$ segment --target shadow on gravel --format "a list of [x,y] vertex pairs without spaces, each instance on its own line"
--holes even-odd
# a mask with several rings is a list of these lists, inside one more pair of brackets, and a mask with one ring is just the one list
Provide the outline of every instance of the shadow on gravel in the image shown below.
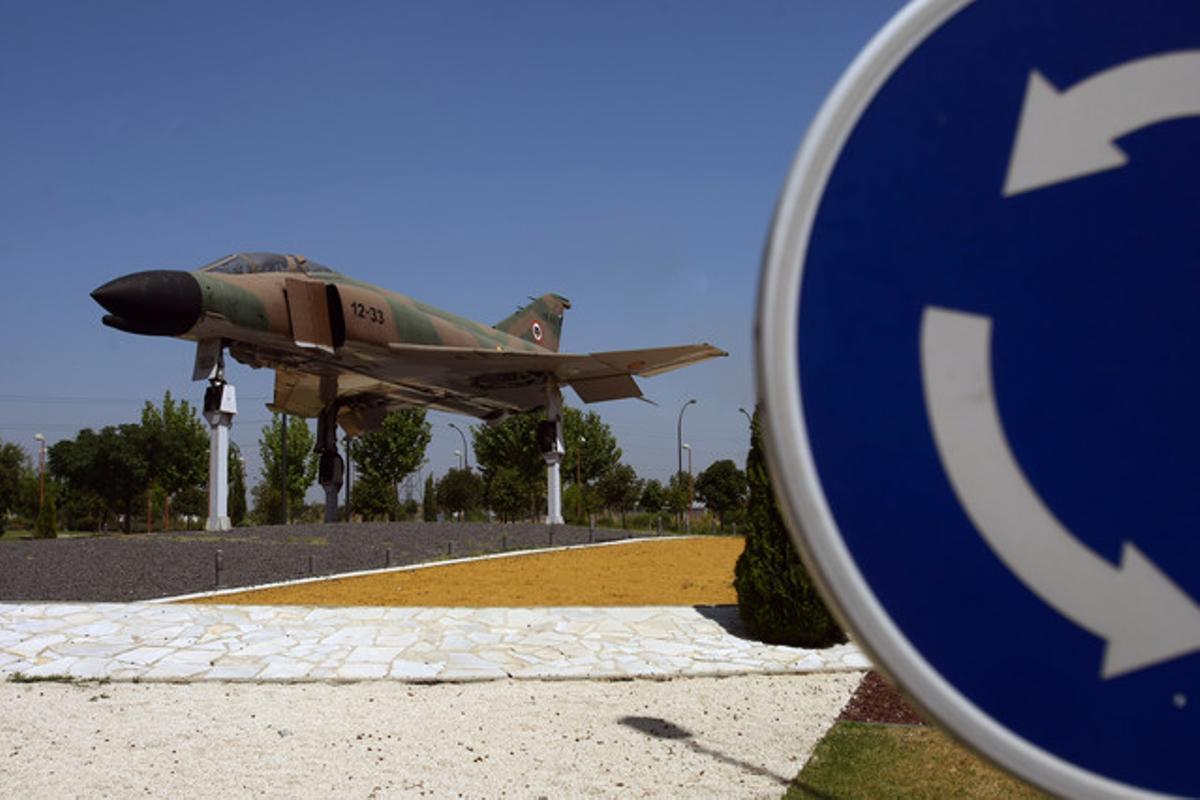
[[754,775],[769,778],[784,787],[790,785],[791,779],[779,775],[765,768],[730,756],[696,741],[691,732],[664,719],[655,717],[626,716],[619,720],[620,724],[633,729],[651,738],[677,741],[681,741],[690,749],[699,754],[705,755]]
[[646,534],[615,530],[527,523],[495,524],[406,522],[245,527],[226,532],[173,532],[30,541],[0,542],[0,601],[55,601],[124,602],[327,575],[511,551],[614,541]]

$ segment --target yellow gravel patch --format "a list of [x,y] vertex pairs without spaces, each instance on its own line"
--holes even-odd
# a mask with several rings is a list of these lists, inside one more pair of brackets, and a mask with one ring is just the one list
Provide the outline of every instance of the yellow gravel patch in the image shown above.
[[744,546],[742,537],[705,537],[689,539],[641,542],[552,552],[527,554],[397,572],[338,579],[198,599],[189,602],[225,604],[343,606],[427,606],[496,607],[664,605],[716,605],[737,603],[733,585],[734,565]]

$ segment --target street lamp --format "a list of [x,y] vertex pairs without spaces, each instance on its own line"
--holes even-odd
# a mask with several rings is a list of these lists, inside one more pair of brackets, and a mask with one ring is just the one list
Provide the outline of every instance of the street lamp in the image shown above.
[[352,480],[352,440],[349,434],[345,434],[344,441],[346,452],[345,475],[345,514],[346,522],[352,522],[352,512],[351,498]]
[[456,430],[462,439],[463,445],[463,468],[466,469],[469,462],[469,452],[466,438],[464,432],[454,423],[448,423],[450,427]]
[[692,511],[694,502],[694,486],[692,474],[692,447],[688,444],[684,443],[681,447],[687,450],[688,456],[688,500],[686,522],[686,532],[690,534],[691,526]]
[[576,524],[581,524],[581,503],[583,492],[581,481],[581,461],[583,446],[586,442],[586,438],[580,435],[576,456],[576,493],[577,497],[576,520]]
[[753,426],[753,419],[751,415],[745,408],[739,407],[739,412],[746,416],[749,425]]
[[697,403],[696,399],[690,399],[682,406],[679,415],[677,425],[677,455],[678,457],[677,472],[682,472],[682,419],[687,407]]
[[45,466],[46,444],[46,437],[41,433],[36,433],[34,439],[40,443],[39,456],[39,514],[40,516],[44,503],[44,480]]

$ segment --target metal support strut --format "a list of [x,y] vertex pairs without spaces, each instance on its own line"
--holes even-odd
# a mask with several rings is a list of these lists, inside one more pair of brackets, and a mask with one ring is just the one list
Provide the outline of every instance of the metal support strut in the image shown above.
[[204,415],[210,426],[209,503],[209,511],[205,527],[206,531],[221,531],[230,530],[232,526],[228,513],[228,468],[229,434],[233,418],[237,413],[235,387],[225,381],[223,347],[219,347],[210,374],[204,400]]
[[562,395],[557,383],[551,381],[546,384],[547,401],[546,406],[547,420],[539,425],[538,434],[538,445],[547,465],[547,513],[546,524],[551,525],[563,523],[562,511],[560,467],[565,452],[562,433]]
[[338,517],[338,495],[343,483],[345,465],[337,447],[337,425],[338,407],[336,399],[337,389],[337,376],[321,376],[321,394],[324,407],[318,417],[316,443],[314,450],[319,456],[319,482],[325,493],[325,507],[324,522],[329,523],[336,522]]

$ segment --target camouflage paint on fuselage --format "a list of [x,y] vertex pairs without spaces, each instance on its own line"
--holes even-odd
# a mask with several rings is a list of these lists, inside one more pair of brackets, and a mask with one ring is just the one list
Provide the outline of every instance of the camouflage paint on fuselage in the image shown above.
[[410,405],[467,414],[490,420],[545,406],[547,393],[559,385],[570,385],[586,403],[641,395],[633,376],[658,374],[725,353],[707,344],[645,350],[584,354],[559,354],[564,312],[571,304],[558,294],[543,295],[491,327],[339,273],[301,256],[265,253],[244,253],[228,256],[192,272],[159,270],[132,274],[107,283],[92,294],[109,311],[104,324],[129,332],[221,343],[239,362],[276,369],[275,408],[309,416],[335,407],[346,430],[368,428],[382,408]]

